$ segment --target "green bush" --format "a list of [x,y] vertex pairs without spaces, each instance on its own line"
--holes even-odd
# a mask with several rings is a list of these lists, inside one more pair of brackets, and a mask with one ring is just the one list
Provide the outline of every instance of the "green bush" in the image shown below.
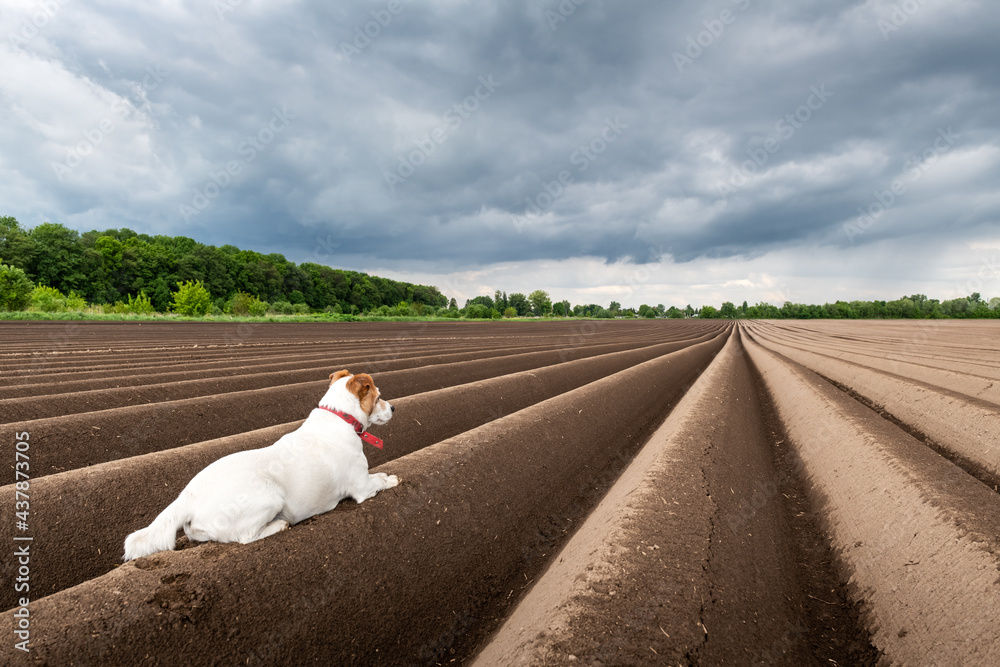
[[266,315],[269,305],[267,302],[257,299],[256,299],[250,304],[249,311],[250,316],[259,317]]
[[228,304],[228,311],[237,316],[262,316],[266,314],[268,309],[268,304],[255,296],[241,291],[238,291],[232,298]]
[[72,290],[66,298],[66,309],[69,311],[74,311],[83,312],[87,307],[87,302],[83,296]]
[[507,307],[503,312],[503,318],[512,318],[517,317],[517,310],[513,307]]
[[117,314],[143,314],[147,315],[156,312],[148,296],[147,296],[144,291],[135,297],[129,295],[127,304],[121,301],[117,301],[114,305],[102,307],[102,310]]
[[178,282],[178,291],[173,294],[173,303],[172,310],[182,315],[200,317],[208,313],[213,306],[211,296],[201,281],[189,281],[182,283]]
[[17,311],[26,309],[31,302],[32,294],[34,286],[22,269],[0,263],[0,310]]
[[51,287],[39,285],[32,291],[30,299],[32,309],[47,313],[58,312],[64,312],[66,309],[66,297],[58,289]]
[[276,301],[270,304],[269,311],[273,314],[291,315],[295,312],[293,304],[287,301]]

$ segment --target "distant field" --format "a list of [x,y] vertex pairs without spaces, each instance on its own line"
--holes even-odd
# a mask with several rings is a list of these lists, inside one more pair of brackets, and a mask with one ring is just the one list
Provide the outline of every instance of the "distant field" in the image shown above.
[[[449,664],[628,664],[874,664],[879,660],[927,664],[996,664],[1000,657],[1000,336],[990,321],[732,321],[695,319],[520,322],[270,323],[134,322],[0,322],[0,402],[4,443],[30,433],[30,521],[26,532],[5,524],[4,536],[31,536],[31,659],[52,664]],[[371,468],[399,475],[402,483],[359,506],[351,502],[252,545],[191,544],[119,566],[125,535],[148,524],[201,468],[225,454],[270,444],[299,425],[322,394],[331,371],[370,372],[397,412],[391,423],[376,430],[386,449],[366,449]],[[15,506],[14,451],[8,447],[10,472],[0,492],[0,506]],[[19,594],[3,588],[3,616],[13,624]],[[9,548],[0,561],[5,582],[15,578],[19,566]]]

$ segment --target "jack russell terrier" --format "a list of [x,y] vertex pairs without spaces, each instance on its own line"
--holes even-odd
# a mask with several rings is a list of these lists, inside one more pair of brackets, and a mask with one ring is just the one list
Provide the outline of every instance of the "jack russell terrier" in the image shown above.
[[149,526],[130,534],[125,541],[125,561],[176,548],[177,529],[182,527],[189,540],[248,543],[270,536],[312,516],[330,511],[343,499],[352,498],[358,503],[400,483],[396,476],[383,473],[369,474],[367,460],[362,449],[363,442],[382,448],[382,441],[367,432],[369,425],[387,423],[395,408],[382,399],[370,375],[341,370],[330,375],[330,388],[303,424],[268,447],[230,454],[209,465],[191,480],[176,500],[166,507]]

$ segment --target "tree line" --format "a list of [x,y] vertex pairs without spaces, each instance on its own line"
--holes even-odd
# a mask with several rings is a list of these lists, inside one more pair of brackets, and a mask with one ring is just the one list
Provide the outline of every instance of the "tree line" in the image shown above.
[[267,303],[289,304],[301,310],[360,313],[405,303],[438,308],[448,304],[448,300],[436,287],[407,283],[309,262],[297,265],[278,253],[264,254],[227,245],[219,247],[204,244],[187,237],[139,234],[127,228],[79,233],[60,224],[42,223],[27,231],[12,217],[0,217],[0,261],[22,270],[29,281],[66,295],[74,294],[92,304],[124,303],[145,297],[154,311],[165,312],[171,307],[180,283],[201,283],[215,307],[220,309],[240,294]]
[[740,307],[726,300],[718,309],[712,306],[703,306],[698,312],[699,317],[708,319],[721,318],[804,319],[927,319],[1000,318],[1000,297],[995,297],[987,301],[976,291],[969,296],[946,300],[932,299],[920,293],[889,301],[838,301],[821,305],[799,304],[786,302],[780,307],[763,302],[750,307],[745,300]]
[[779,307],[768,303],[707,305],[700,308],[642,304],[636,310],[613,301],[607,306],[592,303],[572,305],[566,300],[554,301],[546,291],[536,290],[527,295],[496,290],[492,296],[477,296],[467,300],[461,309],[454,298],[449,300],[437,287],[413,284],[307,262],[297,265],[278,253],[264,254],[227,245],[216,247],[182,236],[148,236],[125,228],[79,233],[60,224],[44,223],[25,231],[14,217],[0,217],[0,310],[22,310],[29,304],[40,310],[81,309],[89,304],[107,304],[112,312],[148,313],[173,311],[185,314],[227,313],[249,315],[325,312],[377,316],[431,316],[474,319],[526,317],[646,318],[885,319],[908,318],[992,318],[1000,316],[1000,296],[987,301],[979,294],[943,301],[917,294],[890,301],[839,301],[818,305],[786,303]]

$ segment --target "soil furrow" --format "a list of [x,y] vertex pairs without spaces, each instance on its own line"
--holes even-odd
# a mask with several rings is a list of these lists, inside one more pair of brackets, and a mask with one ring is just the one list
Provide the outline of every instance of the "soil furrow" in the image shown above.
[[734,338],[645,446],[635,460],[478,657],[475,665],[670,664],[875,664],[876,657],[832,566],[828,543],[806,514],[799,480],[780,452],[781,433],[738,341]]
[[[497,350],[477,350],[473,352],[440,354],[402,358],[398,355],[390,355],[382,358],[358,352],[338,358],[317,359],[307,364],[303,361],[297,362],[295,371],[265,372],[257,368],[250,373],[221,378],[216,377],[190,380],[177,380],[166,382],[150,382],[139,387],[109,387],[74,391],[71,396],[64,396],[65,392],[58,394],[59,398],[53,401],[52,394],[4,400],[5,414],[10,421],[27,421],[56,416],[168,401],[207,395],[301,383],[317,377],[317,364],[325,367],[362,366],[380,372],[466,361],[473,361],[534,353],[523,348],[504,348]],[[641,346],[633,342],[612,345],[590,346],[579,349],[595,354]],[[157,376],[146,376],[152,381]]]
[[[50,573],[36,595],[48,595],[109,571],[119,563],[125,535],[150,523],[202,467],[232,452],[266,446],[300,425],[301,420],[255,431],[43,477],[33,482],[34,537],[47,546],[36,558],[36,566]],[[390,423],[376,430],[391,446],[383,450],[367,449],[366,454],[372,468],[525,408],[650,359],[676,350],[675,344],[602,355],[396,399],[390,396],[399,414]],[[14,502],[14,487],[10,485],[0,488],[0,502]],[[14,606],[13,590],[0,593],[0,609]],[[101,524],[115,527],[94,535],[92,527]]]
[[923,434],[958,460],[966,461],[993,479],[1000,478],[1000,409],[995,404],[947,389],[873,369],[860,366],[854,362],[844,361],[770,342],[765,347],[775,353],[801,364],[855,392],[871,403],[877,405],[916,432]]
[[[289,417],[311,408],[326,386],[328,374],[340,368],[317,369],[317,381],[111,409],[24,422],[8,423],[0,426],[0,438],[11,438],[14,433],[29,431],[37,447],[32,466],[36,477],[179,446],[287,422]],[[380,387],[387,396],[403,396],[589,356],[588,348],[573,348],[539,353],[529,353],[380,373],[377,364],[352,368],[353,372],[371,372],[378,374]],[[695,341],[663,344],[649,348],[651,355],[668,348],[679,349]]]
[[[412,664],[462,658],[502,618],[510,604],[508,591],[533,579],[565,538],[565,530],[582,517],[719,349],[721,342],[686,349],[643,363],[389,463],[381,469],[401,476],[402,484],[358,506],[350,504],[251,545],[204,545],[133,561],[108,574],[33,603],[34,659],[51,663],[86,662],[108,664],[290,664]],[[2,614],[10,623],[13,611]]]
[[748,345],[751,358],[764,377],[810,485],[813,502],[818,504],[840,563],[851,583],[850,596],[862,605],[865,623],[876,646],[892,663],[990,665],[1000,662],[1000,537],[1000,497],[947,460],[938,455],[889,422],[806,369],[755,344]]

